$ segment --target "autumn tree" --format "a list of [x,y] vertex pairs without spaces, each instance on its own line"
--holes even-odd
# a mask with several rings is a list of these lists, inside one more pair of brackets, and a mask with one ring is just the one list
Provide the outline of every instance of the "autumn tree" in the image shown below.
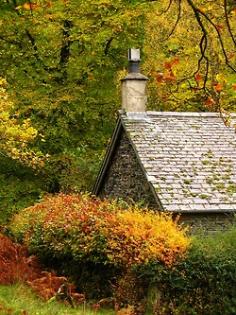
[[236,35],[236,4],[232,1],[214,1],[198,0],[194,1],[188,0],[162,1],[161,3],[154,1],[152,10],[147,14],[145,51],[147,56],[144,68],[152,78],[150,86],[151,103],[152,108],[157,106],[163,110],[187,110],[214,111],[235,110],[236,84],[236,55],[235,51]]
[[[15,196],[15,182],[24,183],[30,179],[25,192],[21,185],[19,197],[31,191],[33,200],[39,198],[45,190],[51,192],[91,189],[103,154],[115,123],[116,112],[120,105],[117,89],[119,75],[118,70],[123,74],[127,64],[126,52],[129,47],[143,47],[144,57],[143,72],[150,76],[149,92],[150,108],[161,110],[211,110],[234,109],[236,84],[235,75],[235,2],[231,0],[165,0],[161,1],[135,0],[80,0],[1,0],[0,5],[0,20],[1,74],[9,83],[6,91],[15,102],[14,114],[21,123],[30,121],[30,125],[37,131],[37,135],[43,135],[44,142],[38,137],[34,137],[34,144],[39,152],[49,155],[42,172],[37,174],[36,185],[32,170],[25,171],[12,156],[0,156],[0,187],[7,187],[11,186],[11,195]],[[12,181],[4,185],[11,177]],[[4,193],[9,196],[7,188]],[[10,114],[9,119],[15,118]]]
[[[30,118],[40,133],[44,134],[45,142],[38,142],[38,147],[44,152],[49,154],[51,158],[47,166],[47,183],[49,191],[56,192],[61,189],[68,190],[76,188],[88,188],[87,183],[90,178],[88,164],[92,170],[98,165],[100,153],[106,146],[108,134],[112,133],[112,124],[115,120],[115,113],[118,107],[118,99],[113,78],[117,70],[123,66],[126,61],[126,52],[128,47],[143,41],[140,35],[142,17],[140,13],[134,9],[134,3],[121,0],[115,2],[102,0],[81,1],[71,0],[41,1],[29,2],[17,0],[0,1],[0,20],[1,68],[10,85],[10,91],[18,102],[18,109],[21,118],[25,119]],[[93,159],[93,163],[87,162]]]
[[[17,160],[21,163],[33,168],[37,171],[38,168],[43,168],[47,157],[43,155],[40,151],[30,148],[29,144],[33,142],[38,135],[38,131],[32,126],[29,119],[24,119],[21,123],[17,118],[17,113],[14,112],[14,103],[10,100],[6,90],[7,83],[5,79],[0,78],[0,154],[7,157]],[[43,138],[40,139],[43,141]]]

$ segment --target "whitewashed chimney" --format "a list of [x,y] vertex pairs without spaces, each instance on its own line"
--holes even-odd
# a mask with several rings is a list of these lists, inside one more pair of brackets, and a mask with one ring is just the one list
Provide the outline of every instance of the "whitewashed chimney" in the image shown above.
[[140,59],[140,50],[132,48],[128,52],[129,68],[129,72],[127,76],[122,80],[122,108],[127,112],[142,112],[146,111],[147,96],[146,93],[146,86],[148,78],[140,73],[139,67]]

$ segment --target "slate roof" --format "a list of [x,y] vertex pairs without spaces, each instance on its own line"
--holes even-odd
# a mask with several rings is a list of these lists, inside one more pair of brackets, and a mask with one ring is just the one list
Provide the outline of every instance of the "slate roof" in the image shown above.
[[236,136],[234,127],[226,127],[222,119],[218,113],[198,113],[154,112],[145,112],[143,113],[120,113],[120,120],[128,135],[142,167],[147,179],[154,188],[164,210],[176,212],[217,212],[219,211],[226,212],[236,211]]

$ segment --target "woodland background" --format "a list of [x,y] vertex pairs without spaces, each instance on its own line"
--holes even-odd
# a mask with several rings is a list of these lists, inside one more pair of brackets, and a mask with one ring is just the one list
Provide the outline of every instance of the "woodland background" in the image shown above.
[[149,109],[175,111],[220,111],[226,124],[230,123],[229,111],[235,111],[236,83],[236,3],[232,0],[165,0],[159,1],[117,0],[39,0],[35,1],[15,0],[1,0],[0,5],[0,183],[0,224],[4,224],[13,213],[41,199],[45,193],[91,191],[98,169],[112,133],[120,104],[120,79],[125,76],[127,64],[127,49],[131,47],[140,47],[142,51],[142,72],[150,78],[148,90],[149,98]]

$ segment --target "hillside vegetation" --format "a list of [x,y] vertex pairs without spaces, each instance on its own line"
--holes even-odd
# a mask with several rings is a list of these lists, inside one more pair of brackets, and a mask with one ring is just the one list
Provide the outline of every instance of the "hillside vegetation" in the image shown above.
[[[113,130],[120,104],[120,85],[119,80],[125,76],[127,65],[127,48],[138,47],[142,49],[142,72],[149,77],[149,108],[156,110],[193,111],[235,111],[236,84],[235,69],[236,58],[235,49],[235,5],[234,1],[181,0],[172,1],[124,0],[82,0],[49,0],[32,1],[20,0],[2,0],[0,4],[0,39],[1,53],[0,104],[1,108],[0,135],[0,223],[6,223],[11,214],[39,200],[46,193],[91,191],[100,164]],[[229,123],[231,119],[226,115],[225,123]]]

